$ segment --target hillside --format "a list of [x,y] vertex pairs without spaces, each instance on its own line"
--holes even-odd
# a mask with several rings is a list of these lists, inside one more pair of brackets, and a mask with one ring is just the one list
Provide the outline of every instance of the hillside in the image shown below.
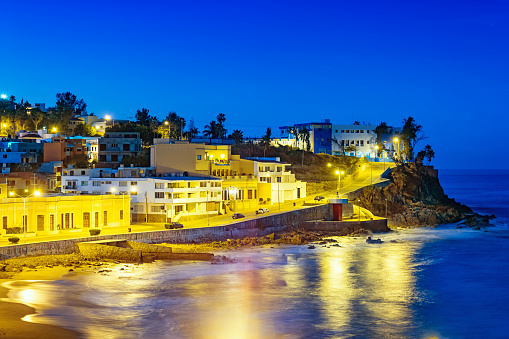
[[290,149],[289,147],[275,147],[269,146],[265,150],[263,146],[256,144],[240,144],[236,145],[232,145],[232,154],[240,155],[241,158],[252,157],[280,157],[281,161],[287,163],[291,164],[290,169],[295,175],[298,180],[309,182],[334,181],[338,179],[334,168],[328,167],[329,162],[336,167],[340,167],[348,174],[354,173],[357,169],[357,165],[364,160],[353,157],[341,157],[324,154],[314,154],[311,152],[304,151],[304,163],[303,160],[303,151]]

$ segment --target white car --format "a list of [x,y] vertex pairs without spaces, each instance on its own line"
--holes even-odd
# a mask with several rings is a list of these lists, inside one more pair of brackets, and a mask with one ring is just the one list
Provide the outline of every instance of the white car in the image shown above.
[[268,212],[270,211],[266,208],[261,208],[257,210],[256,213],[257,214],[269,213]]

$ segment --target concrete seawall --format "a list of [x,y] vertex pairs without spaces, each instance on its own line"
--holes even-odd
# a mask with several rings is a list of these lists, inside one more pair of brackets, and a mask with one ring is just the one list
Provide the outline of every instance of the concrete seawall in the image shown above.
[[0,247],[0,260],[16,257],[56,254],[69,254],[75,252],[75,243],[105,240],[126,240],[149,244],[166,243],[182,243],[201,242],[222,241],[228,239],[235,239],[247,237],[258,237],[283,230],[288,226],[298,227],[303,221],[330,219],[332,212],[329,204],[315,206],[282,213],[274,213],[254,219],[242,220],[223,226],[169,230],[111,235],[77,238],[73,239],[33,243],[15,245]]
[[[56,254],[69,254],[75,252],[75,244],[84,242],[112,240],[126,240],[132,242],[148,244],[167,243],[183,243],[200,242],[223,241],[229,239],[237,239],[247,237],[260,237],[275,232],[284,230],[287,226],[296,227],[302,227],[309,230],[324,231],[339,231],[346,228],[353,229],[361,228],[377,232],[387,231],[387,219],[334,222],[325,220],[331,220],[332,214],[332,205],[324,204],[297,210],[280,213],[274,213],[253,219],[239,221],[223,226],[169,230],[86,237],[64,240],[23,244],[0,247],[0,260],[16,257]],[[138,244],[131,248],[140,251],[154,252],[151,247]],[[111,249],[109,255],[114,255],[114,251],[122,251],[122,249]],[[91,252],[93,245],[86,245],[82,248],[89,248]]]

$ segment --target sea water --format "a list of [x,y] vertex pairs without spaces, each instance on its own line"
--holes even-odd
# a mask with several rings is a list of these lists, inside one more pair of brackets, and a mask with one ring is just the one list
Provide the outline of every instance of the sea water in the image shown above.
[[159,261],[141,265],[118,265],[109,272],[67,275],[65,279],[53,282],[12,283],[9,298],[35,306],[39,313],[29,317],[29,321],[55,324],[78,331],[86,338],[426,338],[509,338],[509,196],[508,171],[451,171],[441,170],[440,179],[447,194],[483,213],[496,213],[495,227],[484,230],[457,229],[455,225],[404,230],[380,235],[384,244],[366,244],[363,238],[336,238],[339,246],[328,246],[309,249],[305,246],[282,246],[251,248],[225,253],[236,262],[217,265],[201,262],[184,263]]

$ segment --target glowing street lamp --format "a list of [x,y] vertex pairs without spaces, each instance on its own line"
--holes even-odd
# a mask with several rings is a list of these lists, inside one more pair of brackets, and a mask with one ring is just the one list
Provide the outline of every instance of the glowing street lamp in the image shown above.
[[1,99],[5,99],[3,100],[7,99],[7,95],[3,93],[0,95]]
[[57,128],[55,127],[53,127],[52,130],[52,132],[56,133],[57,132]]
[[332,167],[337,169],[336,173],[338,176],[338,184],[337,195],[339,199],[340,193],[340,181],[341,175],[345,174],[343,173],[345,172],[341,171],[339,167],[333,166],[332,166],[329,162],[328,167]]
[[394,139],[393,137],[393,142],[396,143],[397,143],[398,147],[398,157],[400,157],[400,149],[399,144],[400,146],[400,141],[396,136]]
[[[22,216],[23,222],[24,238],[26,238],[26,233],[28,225],[28,215],[25,222],[26,207],[26,203],[27,199],[33,196],[39,196],[40,194],[40,192],[36,190],[33,194],[26,196],[22,196],[11,191],[9,194],[12,197],[16,196],[22,198],[23,202],[23,218]],[[25,192],[28,192],[28,189],[25,189]]]

